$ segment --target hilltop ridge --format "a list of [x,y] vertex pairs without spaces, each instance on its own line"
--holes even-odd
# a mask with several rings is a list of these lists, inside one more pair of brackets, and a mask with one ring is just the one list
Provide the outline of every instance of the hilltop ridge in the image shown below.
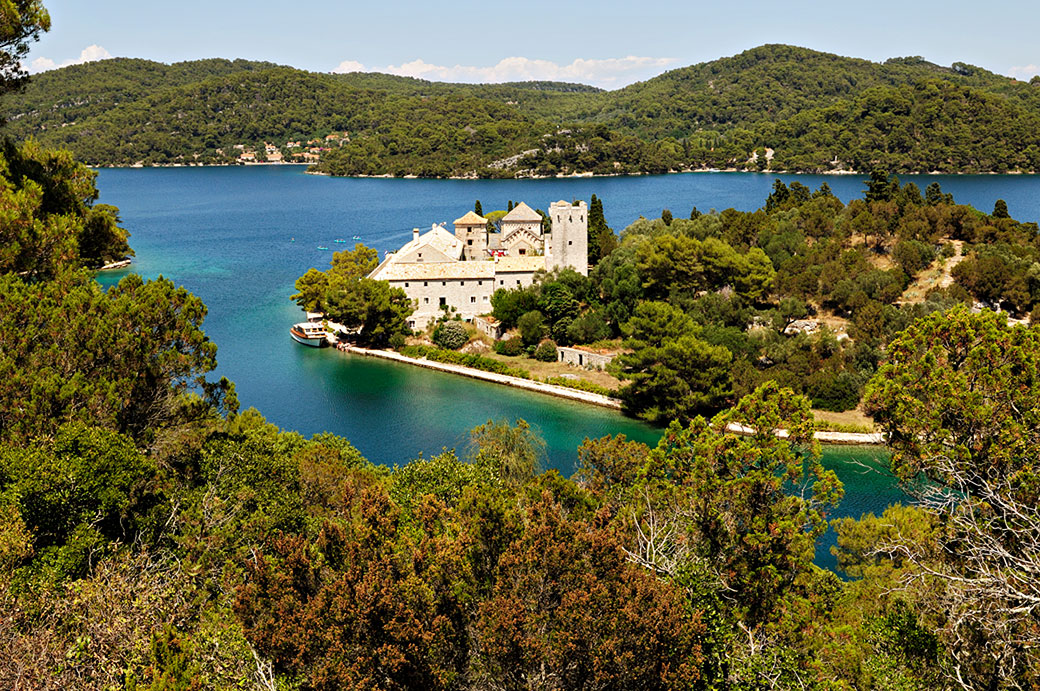
[[[893,58],[881,63],[773,43],[716,60],[675,69],[614,91],[558,82],[515,82],[499,84],[444,83],[377,73],[324,74],[255,61],[212,59],[166,65],[139,59],[115,59],[60,69],[36,76],[24,92],[8,98],[1,109],[11,135],[69,148],[79,157],[98,165],[228,163],[253,150],[262,161],[270,143],[286,161],[321,158],[317,170],[332,174],[507,177],[531,175],[656,173],[701,168],[819,172],[883,168],[897,172],[999,172],[1040,170],[1040,77],[1026,83],[959,62],[945,68],[918,56]],[[333,146],[286,146],[291,142],[313,142],[331,133],[341,133]]]

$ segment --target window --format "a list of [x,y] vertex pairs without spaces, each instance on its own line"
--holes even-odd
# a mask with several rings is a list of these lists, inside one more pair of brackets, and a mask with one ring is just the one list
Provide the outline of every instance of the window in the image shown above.
[[405,282],[404,285],[405,288],[409,287],[409,283],[407,282]]
[[568,245],[573,245],[573,241],[568,241]]
[[482,286],[482,280],[478,280],[477,282],[478,286]]
[[516,282],[517,285],[520,285],[521,284],[521,280],[517,279]]
[[467,245],[472,246],[473,242],[472,238],[467,240]]
[[524,248],[520,248],[519,251],[519,255],[525,255],[526,253],[526,249]]
[[428,286],[428,282],[426,281],[424,281],[423,284],[424,287],[427,287]]
[[429,297],[424,297],[424,304],[429,304]]
[[409,328],[410,328],[414,329],[415,325],[415,321],[413,320],[409,320],[408,322]]
[[500,285],[504,285],[504,280],[500,280]]
[[488,296],[484,295],[486,296],[483,296],[483,302],[488,302],[489,300]]
[[446,286],[447,284],[447,282],[446,281],[442,281],[442,286]]
[[475,303],[476,301],[476,296],[471,296],[471,303]]
[[439,300],[439,305],[442,307],[446,306],[446,297],[440,297]]
[[459,284],[461,285],[459,286],[463,286],[465,285],[464,280],[460,280]]

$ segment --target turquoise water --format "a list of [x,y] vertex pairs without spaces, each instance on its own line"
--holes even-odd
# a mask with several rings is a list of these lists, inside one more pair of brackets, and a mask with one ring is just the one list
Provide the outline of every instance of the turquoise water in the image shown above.
[[[385,464],[404,463],[418,455],[465,447],[468,430],[489,419],[526,419],[547,441],[547,463],[567,475],[574,471],[576,449],[584,438],[622,433],[652,445],[660,432],[611,411],[418,368],[298,346],[288,337],[287,327],[302,316],[290,299],[295,279],[311,267],[327,268],[332,252],[316,249],[356,235],[382,253],[409,240],[412,227],[454,220],[480,199],[485,210],[504,208],[509,200],[524,200],[539,209],[558,199],[602,197],[608,223],[619,230],[640,216],[658,216],[663,207],[685,217],[692,207],[751,210],[762,206],[775,176],[762,174],[708,173],[663,176],[506,181],[339,179],[306,175],[300,167],[109,169],[99,171],[100,202],[117,205],[137,255],[132,270],[150,278],[162,274],[201,297],[210,309],[204,329],[218,346],[219,374],[234,380],[243,407],[254,406],[277,426],[308,435],[326,430],[346,437],[370,460]],[[998,197],[1006,200],[1013,217],[1035,221],[1040,215],[1040,176],[912,176],[922,189],[935,179],[958,200],[988,211]],[[859,515],[866,510],[878,512],[902,497],[889,477],[856,464],[876,467],[877,450],[830,448],[824,459],[845,481],[847,497],[836,515]],[[815,188],[825,180],[844,201],[861,195],[862,176],[784,176]],[[827,545],[822,547],[819,563],[830,567]],[[119,280],[119,272],[102,277],[105,283]]]

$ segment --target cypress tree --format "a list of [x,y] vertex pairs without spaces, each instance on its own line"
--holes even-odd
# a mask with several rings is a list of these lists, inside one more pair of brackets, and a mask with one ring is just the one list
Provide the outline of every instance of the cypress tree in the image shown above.
[[588,221],[588,260],[590,265],[594,265],[611,251],[616,246],[616,242],[611,242],[613,238],[613,231],[607,226],[603,210],[602,200],[593,193],[590,203]]
[[478,198],[475,203],[475,205],[474,210],[477,215],[482,216],[483,216],[481,201]]

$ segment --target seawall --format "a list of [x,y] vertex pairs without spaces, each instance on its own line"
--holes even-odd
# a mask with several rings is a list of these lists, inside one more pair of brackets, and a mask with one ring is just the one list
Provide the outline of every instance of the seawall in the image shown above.
[[[600,406],[620,411],[621,403],[616,399],[598,394],[516,377],[470,368],[464,366],[405,356],[394,351],[362,348],[344,344],[336,346],[342,351],[368,357],[375,357],[486,381]],[[814,435],[815,439],[823,444],[846,445],[883,445],[885,442],[882,433],[858,433],[827,431],[817,431]],[[726,431],[742,434],[751,434],[755,430],[732,422]],[[784,438],[788,435],[787,430],[778,430],[777,435]]]
[[340,350],[358,355],[381,358],[491,382],[609,408],[621,411],[621,404],[618,400],[598,394],[497,373],[474,369],[458,365],[405,356],[393,351],[360,348],[355,346],[339,345]]

